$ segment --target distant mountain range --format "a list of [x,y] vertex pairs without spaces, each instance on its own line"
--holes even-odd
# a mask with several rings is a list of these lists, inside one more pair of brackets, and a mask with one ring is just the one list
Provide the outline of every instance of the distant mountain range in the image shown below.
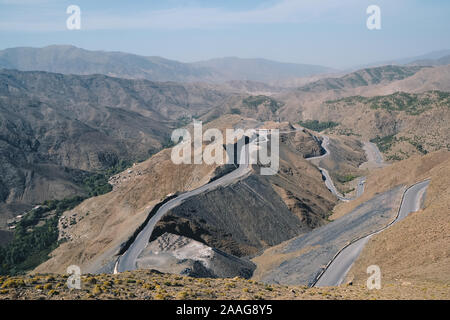
[[404,66],[387,65],[379,67],[362,69],[345,75],[338,78],[324,78],[299,88],[299,90],[307,92],[319,92],[329,90],[338,90],[354,88],[389,83],[393,81],[400,80],[410,77],[415,74],[423,68],[422,66]]
[[[246,59],[235,57],[226,57],[190,63],[186,63],[155,56],[142,56],[123,52],[91,51],[69,45],[53,45],[42,48],[22,47],[11,48],[0,51],[0,68],[15,69],[22,71],[43,71],[66,74],[86,75],[91,74],[102,74],[114,77],[133,79],[144,79],[154,81],[199,82],[222,83],[232,81],[246,81],[270,83],[289,83],[302,78],[327,76],[331,74],[345,75],[344,71],[317,65],[278,62],[260,58]],[[391,65],[434,66],[446,65],[450,63],[450,50],[441,50],[418,56],[372,63],[367,65],[350,68],[348,72],[370,67]]]
[[196,66],[213,70],[228,80],[249,80],[267,82],[310,76],[314,75],[334,72],[336,70],[322,66],[314,65],[277,62],[265,59],[245,59],[234,57],[227,57],[225,58],[211,59],[211,60],[194,63],[192,64]]
[[[422,55],[403,59],[397,61],[397,64],[417,65],[421,62],[426,63],[421,65],[440,65],[447,64],[449,63],[445,63],[445,59],[449,60],[450,56],[450,50],[441,50],[439,51],[434,51],[427,54]],[[443,64],[435,64],[439,62],[440,60]]]
[[450,53],[449,55],[436,59],[427,59],[417,60],[410,63],[407,65],[412,65],[431,66],[441,66],[450,64]]
[[440,51],[435,51],[425,54],[417,56],[403,58],[376,62],[351,68],[352,70],[364,68],[380,66],[389,65],[401,65],[424,66],[438,66],[450,64],[450,50],[438,50]]
[[284,63],[260,59],[223,58],[193,63],[183,63],[158,57],[148,57],[119,52],[93,51],[86,50],[72,46],[55,45],[42,48],[21,47],[8,49],[0,51],[0,68],[15,69],[23,71],[43,71],[59,73],[84,75],[89,74],[103,74],[116,77],[135,79],[145,79],[155,81],[167,81],[190,82],[197,81],[220,82],[235,80],[246,80],[267,82],[315,75],[325,73],[331,73],[333,69],[321,66],[302,64]]

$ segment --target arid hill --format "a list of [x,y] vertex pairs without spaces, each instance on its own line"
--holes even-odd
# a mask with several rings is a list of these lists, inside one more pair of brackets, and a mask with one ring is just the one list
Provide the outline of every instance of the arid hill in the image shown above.
[[[76,223],[59,226],[61,239],[70,239],[52,253],[53,258],[37,268],[42,271],[63,272],[68,263],[76,262],[85,270],[93,272],[114,259],[121,246],[145,220],[149,210],[168,195],[177,192],[181,192],[194,189],[206,183],[214,176],[217,165],[175,165],[171,160],[171,149],[165,149],[139,164],[112,177],[110,183],[114,186],[113,191],[101,196],[88,199],[73,210],[64,213],[62,220],[74,220]],[[223,123],[218,120],[210,125],[217,128],[221,128],[226,125],[232,125],[241,120],[236,116]],[[209,127],[204,125],[205,130]]]
[[121,162],[131,163],[135,161],[144,160],[161,149],[169,141],[171,132],[175,128],[185,124],[193,116],[204,113],[214,106],[221,105],[231,93],[194,84],[157,83],[144,80],[127,80],[100,75],[84,76],[66,75],[43,72],[23,72],[12,70],[0,70],[0,228],[4,228],[6,219],[46,200],[85,194],[83,180],[96,172],[114,167]]
[[332,101],[326,101],[322,106],[321,111],[315,112],[314,118],[335,122],[340,125],[329,130],[337,134],[352,133],[365,141],[370,140],[378,144],[379,148],[386,156],[387,160],[401,160],[413,154],[424,154],[442,149],[449,149],[448,139],[450,138],[450,94],[442,91],[429,91],[419,94],[399,92],[386,96],[367,97],[355,96]]
[[337,78],[326,78],[306,85],[297,89],[270,96],[282,105],[277,111],[275,116],[281,119],[287,119],[291,121],[306,120],[317,120],[321,122],[334,122],[337,126],[327,131],[339,135],[354,136],[363,141],[374,140],[386,156],[387,160],[397,160],[404,159],[413,154],[422,154],[449,147],[447,143],[449,128],[448,95],[450,80],[450,65],[435,67],[412,67],[388,66],[365,69]]
[[431,181],[427,191],[423,210],[411,214],[404,220],[370,239],[363,251],[348,275],[347,280],[359,284],[364,283],[367,278],[366,270],[367,266],[375,264],[381,267],[383,286],[394,286],[405,290],[416,285],[426,286],[429,292],[433,292],[438,285],[449,284],[450,278],[448,271],[450,260],[450,243],[449,239],[450,229],[450,197],[448,179],[450,172],[450,151],[440,151],[423,156],[415,156],[385,168],[374,171],[368,178],[367,193],[355,203],[341,204],[335,211],[334,217],[341,216],[351,208],[367,199],[376,192],[382,192],[399,184],[409,185],[429,178]]
[[[319,171],[302,157],[321,153],[317,140],[308,133],[300,131],[288,134],[282,139],[280,171],[277,175],[267,178],[254,174],[228,186],[189,199],[164,217],[155,230],[154,238],[167,232],[187,237],[236,256],[244,256],[254,253],[262,248],[278,243],[292,236],[323,224],[336,201],[335,197],[326,189]],[[79,265],[88,272],[93,272],[114,261],[121,246],[145,219],[148,211],[168,194],[192,189],[208,182],[216,172],[216,166],[198,165],[175,165],[170,161],[170,149],[161,152],[117,176],[114,190],[107,194],[87,200],[73,210],[64,213],[62,220],[76,222],[60,226],[60,236],[69,239],[52,253],[52,258],[38,267],[35,272],[63,272],[68,264],[74,263]],[[223,128],[237,126],[250,121],[235,115],[220,118],[208,124],[204,129],[211,127]],[[196,210],[196,215],[188,214],[191,210]],[[271,202],[264,201],[269,196]]]
[[[443,150],[423,156],[415,156],[386,167],[373,170],[367,177],[366,190],[360,198],[350,202],[341,202],[334,209],[330,218],[333,222],[321,228],[282,243],[265,250],[263,254],[255,257],[252,261],[257,264],[253,279],[264,282],[287,284],[306,284],[315,277],[318,270],[329,262],[337,250],[345,246],[346,242],[339,239],[343,237],[349,242],[359,237],[358,231],[364,224],[353,225],[361,211],[366,216],[365,224],[373,213],[373,220],[367,226],[377,231],[394,220],[401,202],[402,194],[406,187],[426,179],[431,180],[426,196],[424,209],[410,215],[402,221],[374,236],[369,242],[347,276],[347,282],[339,288],[344,288],[350,283],[359,286],[364,286],[368,277],[366,270],[369,265],[379,265],[382,273],[382,287],[394,289],[399,292],[396,296],[407,296],[413,288],[427,287],[431,295],[437,296],[442,288],[448,286],[449,280],[447,269],[450,257],[448,237],[449,231],[449,192],[446,178],[450,167],[449,152]],[[332,246],[341,241],[337,249]],[[355,233],[347,237],[348,232]],[[361,235],[369,233],[365,230]],[[345,231],[348,226],[353,226]]]

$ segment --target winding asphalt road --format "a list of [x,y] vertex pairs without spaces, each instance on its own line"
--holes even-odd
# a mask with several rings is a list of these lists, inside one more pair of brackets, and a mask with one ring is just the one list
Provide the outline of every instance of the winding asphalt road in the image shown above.
[[[139,256],[148,244],[154,228],[159,221],[167,212],[183,203],[183,201],[193,196],[209,191],[218,187],[227,185],[245,176],[251,171],[249,157],[249,149],[248,145],[243,145],[244,152],[241,152],[241,159],[239,167],[235,170],[227,174],[220,178],[191,191],[186,192],[162,205],[153,217],[152,216],[144,228],[137,236],[126,252],[121,255],[117,260],[114,267],[114,273],[135,270],[137,267],[136,262]],[[325,176],[325,182],[328,188],[341,200],[346,201],[351,200],[341,196],[334,186],[331,178],[325,169],[319,168]],[[329,138],[323,135],[322,146],[326,152],[324,155],[308,158],[308,160],[320,159],[331,154],[328,148]],[[365,178],[359,182],[356,198],[363,193]],[[300,127],[294,130],[280,133],[285,133],[298,131],[304,129]]]
[[430,182],[429,179],[415,184],[406,190],[403,197],[398,214],[395,220],[382,229],[368,235],[353,242],[340,251],[328,265],[324,272],[320,275],[313,286],[318,287],[338,286],[344,281],[348,272],[360,254],[365,245],[372,236],[379,233],[408,216],[409,213],[418,211],[421,207],[425,196],[426,190]]
[[[366,180],[366,177],[361,177],[358,179],[358,183],[356,187],[356,192],[354,197],[348,198],[345,197],[337,190],[329,173],[325,168],[318,167],[322,174],[325,179],[325,183],[328,189],[340,200],[346,202],[354,200],[361,196],[363,193]],[[368,156],[368,161],[373,161],[377,163],[379,161],[383,162],[383,158],[375,158],[380,154],[378,148],[372,144],[369,149],[365,149]],[[306,159],[310,161],[314,160],[321,159],[327,156],[331,153],[328,147],[330,142],[330,141],[328,136],[323,135],[322,138],[323,138],[321,146],[326,151],[323,155],[315,157],[310,158]]]
[[245,151],[241,153],[241,157],[239,167],[231,172],[217,179],[194,190],[186,192],[162,205],[153,217],[149,221],[141,232],[137,236],[134,242],[130,246],[125,253],[120,256],[117,261],[114,268],[114,273],[136,270],[136,260],[148,244],[154,228],[158,221],[170,210],[180,205],[185,200],[191,197],[216,188],[220,186],[225,186],[247,175],[251,170],[249,158],[249,149],[248,145],[245,145],[241,148]]

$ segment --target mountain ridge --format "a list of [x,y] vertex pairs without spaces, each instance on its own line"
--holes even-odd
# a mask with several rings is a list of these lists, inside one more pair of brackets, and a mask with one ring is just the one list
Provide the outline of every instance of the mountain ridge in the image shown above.
[[[226,58],[190,63],[185,63],[156,56],[144,56],[116,51],[92,51],[69,45],[53,45],[41,48],[25,47],[8,48],[0,51],[0,67],[25,71],[44,71],[68,74],[103,74],[122,78],[141,79],[156,81],[167,81],[190,82],[202,81],[211,82],[222,82],[236,80],[268,81],[280,79],[293,78],[327,72],[333,70],[326,67],[303,64],[284,63],[263,59],[254,59]],[[240,73],[229,72],[230,68]]]

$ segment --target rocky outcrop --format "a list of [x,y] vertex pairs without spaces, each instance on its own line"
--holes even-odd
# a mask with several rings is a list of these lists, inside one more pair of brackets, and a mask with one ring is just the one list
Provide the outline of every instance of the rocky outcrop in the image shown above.
[[137,265],[138,269],[153,269],[168,273],[176,273],[195,277],[222,278],[233,277],[250,278],[256,266],[250,261],[245,259],[241,259],[214,248],[209,247],[202,243],[183,236],[165,233],[150,243],[146,249],[142,252],[137,261]]

